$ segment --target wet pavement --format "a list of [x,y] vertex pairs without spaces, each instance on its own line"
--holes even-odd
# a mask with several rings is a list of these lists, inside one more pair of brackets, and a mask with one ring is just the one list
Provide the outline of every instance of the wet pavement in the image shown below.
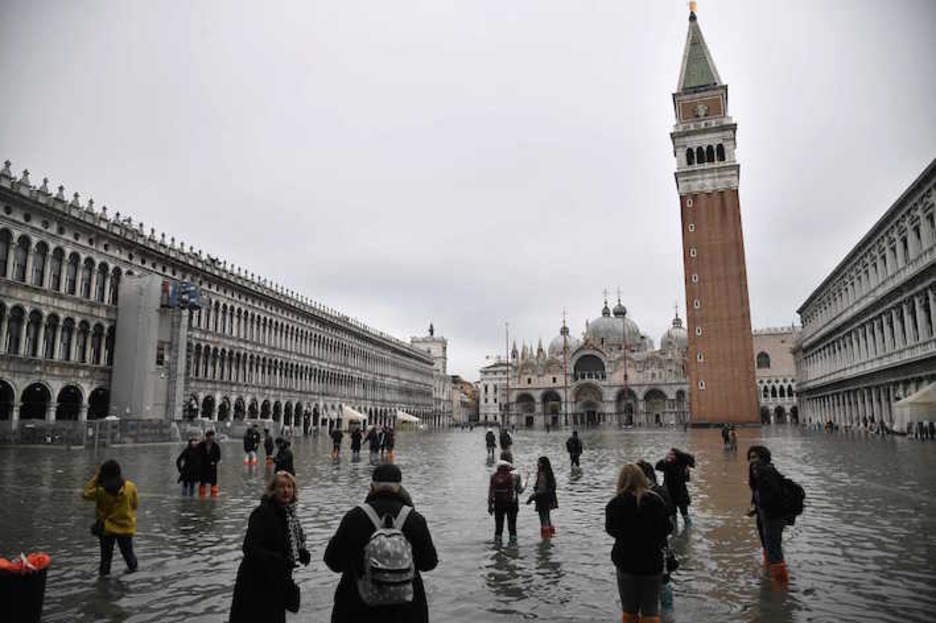
[[[514,454],[521,471],[534,472],[536,458],[543,453],[553,459],[560,507],[553,517],[559,534],[543,543],[533,506],[521,507],[518,547],[493,546],[493,520],[485,512],[488,476],[482,432],[399,433],[396,456],[415,505],[427,518],[441,560],[438,569],[425,575],[432,621],[619,621],[620,611],[603,514],[621,464],[643,458],[656,462],[671,445],[693,452],[698,460],[690,485],[694,525],[678,532],[672,543],[683,564],[674,578],[675,608],[669,621],[931,621],[936,608],[936,443],[776,428],[741,430],[738,454],[723,451],[718,431],[584,430],[582,473],[570,473],[564,445],[568,432],[516,432]],[[44,613],[44,621],[226,621],[247,517],[256,504],[268,476],[264,468],[244,468],[240,441],[222,444],[221,498],[204,500],[180,497],[173,463],[181,445],[122,447],[97,451],[0,447],[0,555],[42,550],[52,554]],[[331,462],[329,441],[322,436],[294,442],[301,514],[314,562],[294,575],[302,590],[302,610],[289,621],[328,621],[338,578],[320,562],[326,542],[346,510],[363,500],[370,478],[369,460]],[[806,512],[784,535],[791,580],[788,591],[777,591],[762,571],[760,549],[753,523],[745,514],[750,500],[743,450],[756,441],[769,447],[780,470],[802,484],[807,491]],[[89,532],[94,506],[80,499],[80,489],[102,459],[116,458],[142,494],[135,543],[141,570],[128,576],[117,552],[112,578],[97,578],[98,546]]]

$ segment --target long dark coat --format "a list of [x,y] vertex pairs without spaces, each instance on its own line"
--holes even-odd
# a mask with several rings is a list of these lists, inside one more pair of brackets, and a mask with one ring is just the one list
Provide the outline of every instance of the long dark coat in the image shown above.
[[[375,530],[373,523],[360,508],[355,507],[344,516],[335,534],[330,540],[324,555],[324,561],[332,571],[343,573],[335,594],[331,622],[339,623],[428,623],[428,605],[420,573],[434,569],[439,561],[424,517],[414,510],[410,512],[402,528],[412,547],[414,564],[416,571],[414,582],[414,599],[410,605],[379,608],[371,608],[365,605],[359,595],[355,580],[362,574],[363,550],[368,540]],[[405,503],[412,504],[407,494],[380,493],[369,495],[367,499],[381,517],[387,514],[396,515]]]
[[288,545],[286,512],[272,499],[264,497],[259,506],[251,514],[243,546],[244,558],[238,568],[229,623],[257,623],[261,621],[276,623],[285,621],[287,591],[292,583],[292,566],[287,559]]
[[177,458],[176,465],[179,472],[178,482],[193,483],[198,481],[201,475],[201,454],[197,447],[186,446]]
[[689,478],[689,468],[695,466],[694,457],[690,454],[682,452],[677,452],[675,461],[660,460],[655,466],[656,470],[664,473],[664,481],[663,485],[669,493],[673,504],[678,507],[690,505],[691,501],[687,486]]
[[200,483],[213,485],[217,484],[217,466],[221,459],[220,449],[217,442],[212,442],[210,449],[207,442],[203,441],[198,444],[198,449],[201,459],[201,468]]

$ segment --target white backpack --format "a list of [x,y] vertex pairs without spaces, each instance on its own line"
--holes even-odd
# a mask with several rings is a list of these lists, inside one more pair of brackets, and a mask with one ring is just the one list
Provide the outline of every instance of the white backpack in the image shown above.
[[381,519],[371,505],[365,503],[359,506],[373,523],[376,530],[365,545],[363,555],[363,575],[357,579],[357,587],[363,602],[369,606],[385,606],[412,603],[414,592],[413,581],[415,573],[411,544],[401,530],[412,508],[404,505],[394,520],[388,515]]

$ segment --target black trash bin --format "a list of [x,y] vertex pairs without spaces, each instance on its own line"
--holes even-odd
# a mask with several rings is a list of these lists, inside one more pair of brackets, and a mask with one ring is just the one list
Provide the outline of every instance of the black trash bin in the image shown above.
[[0,564],[0,603],[9,615],[4,619],[16,623],[39,623],[41,619],[45,592],[49,557],[43,553],[41,559],[37,555],[31,554],[28,559],[30,564],[38,568],[34,570],[23,570],[23,565],[17,561],[13,564]]

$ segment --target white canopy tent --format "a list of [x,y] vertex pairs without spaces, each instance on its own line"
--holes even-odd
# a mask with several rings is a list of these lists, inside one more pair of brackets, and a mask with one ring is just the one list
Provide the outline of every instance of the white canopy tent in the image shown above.
[[357,422],[362,424],[367,420],[367,416],[346,405],[342,404],[340,406],[340,416],[342,420],[343,428],[349,428],[351,422]]
[[421,427],[421,420],[417,417],[405,412],[401,410],[396,410],[396,423],[411,423]]
[[906,432],[907,423],[925,422],[936,421],[936,383],[932,383],[894,404],[894,428],[900,432]]

